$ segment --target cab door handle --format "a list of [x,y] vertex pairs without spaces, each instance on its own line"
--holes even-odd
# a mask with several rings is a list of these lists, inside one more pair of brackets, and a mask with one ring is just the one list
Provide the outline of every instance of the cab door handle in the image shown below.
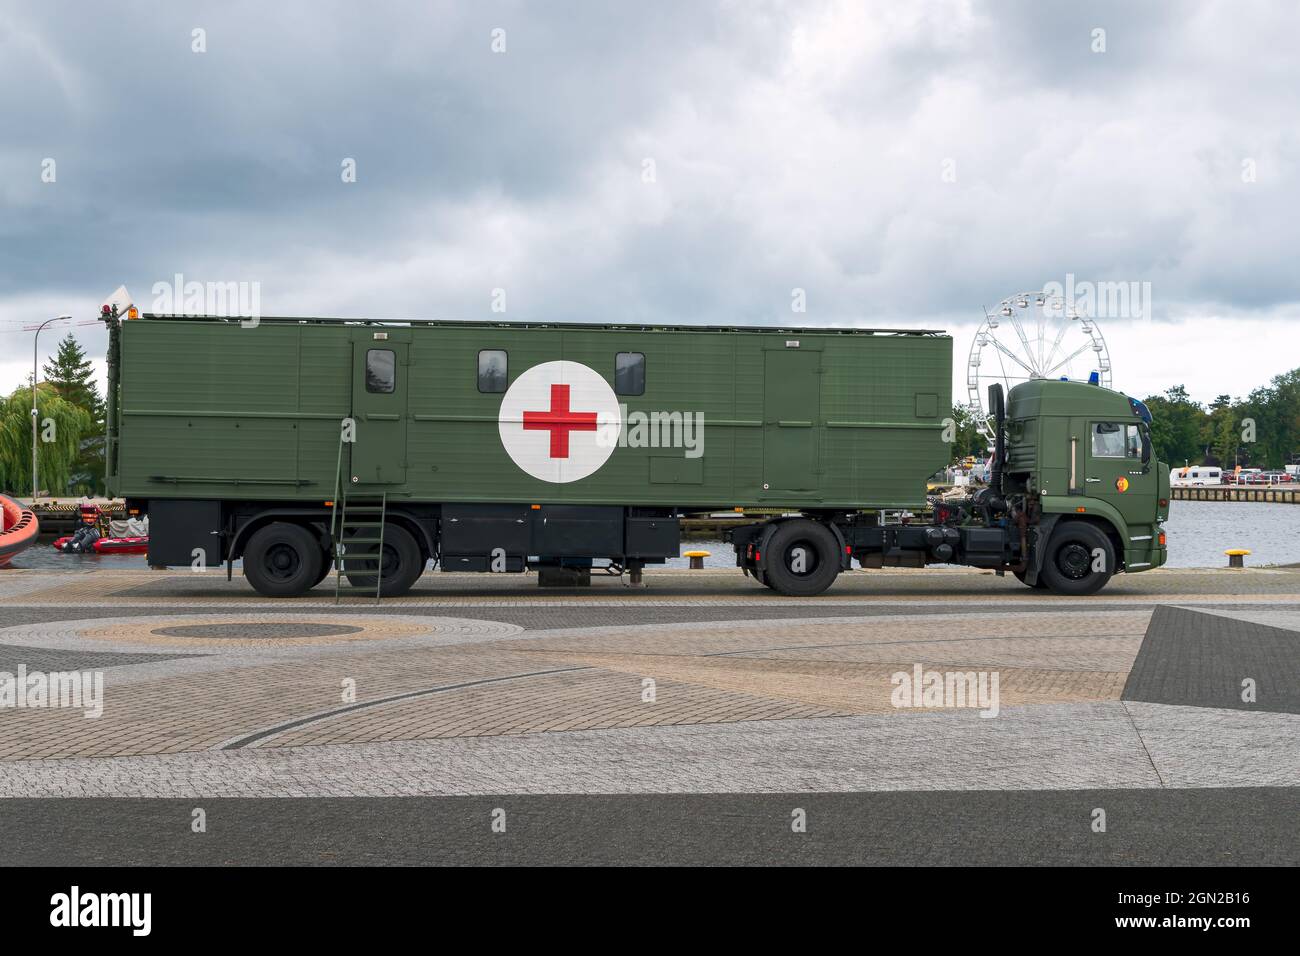
[[1088,483],[1100,482],[1102,479],[1094,477],[1089,477],[1084,480]]

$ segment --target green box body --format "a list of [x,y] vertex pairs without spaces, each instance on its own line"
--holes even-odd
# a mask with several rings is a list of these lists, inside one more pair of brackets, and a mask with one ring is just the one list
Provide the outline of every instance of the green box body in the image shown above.
[[[112,493],[128,497],[321,502],[334,496],[343,420],[355,423],[354,441],[344,445],[343,477],[350,493],[379,493],[410,502],[570,504],[671,507],[694,510],[752,507],[830,510],[923,507],[927,477],[948,463],[942,420],[951,414],[951,338],[935,333],[857,330],[440,323],[385,325],[309,319],[264,319],[251,328],[232,321],[149,316],[122,322],[117,442],[110,477]],[[532,476],[508,454],[499,423],[504,394],[480,391],[479,352],[507,352],[507,383],[548,362],[584,365],[614,389],[616,353],[643,355],[644,394],[620,396],[623,441],[591,475],[557,483]],[[638,413],[702,415],[702,454],[679,447],[633,447],[630,423]],[[375,349],[393,353],[392,392],[372,392],[367,385],[367,354]],[[573,412],[584,412],[575,390]]]

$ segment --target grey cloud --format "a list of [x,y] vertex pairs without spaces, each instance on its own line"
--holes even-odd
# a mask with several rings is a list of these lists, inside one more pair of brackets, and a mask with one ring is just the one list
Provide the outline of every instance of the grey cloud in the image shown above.
[[[264,312],[485,317],[493,286],[510,290],[511,317],[577,320],[945,324],[1018,289],[1065,277],[1152,281],[1160,314],[1294,312],[1300,281],[1290,261],[1300,153],[1295,136],[1300,65],[1275,47],[1296,29],[1296,13],[1281,7],[1183,3],[841,4],[180,4],[12,5],[0,29],[0,304],[58,295],[89,302],[125,281],[145,304],[152,284],[180,272],[196,280],[261,282]],[[58,160],[58,184],[41,184],[38,163],[48,155]],[[809,313],[791,316],[790,290],[807,288]],[[359,182],[339,182],[342,158],[358,160]],[[507,30],[507,54],[489,51],[492,28]],[[1094,26],[1108,30],[1105,55],[1088,48]],[[206,29],[208,53],[190,52],[192,28]],[[1244,158],[1258,162],[1258,182],[1240,181]],[[657,183],[641,183],[641,161],[655,160]],[[943,183],[940,164],[951,159],[958,181]]]

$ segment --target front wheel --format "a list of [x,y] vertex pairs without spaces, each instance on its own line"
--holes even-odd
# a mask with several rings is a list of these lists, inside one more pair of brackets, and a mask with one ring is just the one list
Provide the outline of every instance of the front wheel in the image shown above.
[[1110,579],[1115,569],[1115,553],[1109,538],[1094,525],[1077,521],[1060,523],[1052,534],[1039,576],[1054,593],[1069,596],[1086,596],[1100,591]]

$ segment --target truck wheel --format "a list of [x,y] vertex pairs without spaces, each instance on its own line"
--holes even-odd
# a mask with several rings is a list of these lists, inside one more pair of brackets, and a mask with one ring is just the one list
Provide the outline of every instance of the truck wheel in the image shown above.
[[[1072,596],[1083,596],[1095,593],[1105,586],[1114,572],[1115,564],[1114,549],[1108,537],[1093,525],[1077,521],[1061,523],[1052,535],[1039,577],[1054,593]],[[1093,569],[1099,563],[1102,570]]]
[[839,557],[837,540],[830,530],[820,523],[805,518],[781,523],[768,541],[762,556],[763,560],[764,583],[779,593],[790,596],[812,596],[822,593],[833,583],[839,572]]
[[318,583],[321,566],[325,559],[324,554],[314,535],[304,527],[284,522],[275,522],[264,527],[254,533],[245,549],[243,560],[245,577],[257,592],[267,597],[289,597],[303,594]]
[[[394,597],[407,593],[424,570],[424,562],[418,545],[411,533],[397,524],[387,523],[383,530],[383,556],[381,597]],[[373,573],[375,562],[351,559],[347,565],[354,569],[346,572],[349,583],[355,587],[375,589],[376,579]]]

